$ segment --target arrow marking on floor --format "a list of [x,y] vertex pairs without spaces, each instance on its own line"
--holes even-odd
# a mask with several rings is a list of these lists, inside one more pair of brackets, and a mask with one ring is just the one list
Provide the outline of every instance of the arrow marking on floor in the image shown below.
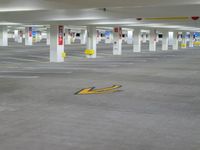
[[110,93],[119,92],[122,90],[117,90],[123,86],[119,85],[113,85],[112,87],[108,87],[99,89],[95,89],[95,87],[85,88],[75,93],[75,95],[85,95],[100,94],[105,94]]

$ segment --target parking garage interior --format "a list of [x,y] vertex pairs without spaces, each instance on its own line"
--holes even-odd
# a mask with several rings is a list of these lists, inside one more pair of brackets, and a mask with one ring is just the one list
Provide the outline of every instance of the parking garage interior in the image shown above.
[[95,0],[76,1],[64,0],[38,0],[34,1],[28,0],[0,0],[0,150],[200,150],[200,32],[200,20],[199,15],[200,1],[172,0],[165,1],[151,0],[126,0],[122,1],[104,0],[99,1]]

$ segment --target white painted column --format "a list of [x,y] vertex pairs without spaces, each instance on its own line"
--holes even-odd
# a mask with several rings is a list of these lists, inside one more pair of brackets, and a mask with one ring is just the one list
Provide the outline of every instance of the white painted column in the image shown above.
[[18,43],[23,43],[23,31],[19,30],[18,33]]
[[81,30],[80,36],[81,44],[84,45],[86,44],[87,35],[87,31],[85,30]]
[[39,41],[39,33],[40,32],[36,31],[36,43],[40,42]]
[[147,42],[147,34],[145,33],[143,33],[143,37],[142,42],[145,43]]
[[88,26],[87,29],[87,49],[89,50],[93,50],[94,52],[94,54],[92,55],[87,55],[87,58],[96,58],[97,57],[96,53],[97,49],[96,42],[97,44],[96,40],[97,42],[97,34],[96,27],[94,26]]
[[187,32],[182,32],[182,42],[181,47],[182,49],[186,49],[187,47],[186,33]]
[[65,28],[65,43],[66,45],[70,45],[72,41],[72,38],[70,34],[71,30],[67,28]]
[[179,46],[178,33],[179,32],[175,31],[173,33],[173,50],[178,50]]
[[155,29],[151,29],[149,35],[150,33],[149,38],[150,38],[149,41],[149,51],[151,51],[155,52],[156,51],[156,47],[157,37],[156,30]]
[[190,32],[189,47],[192,48],[194,47],[194,38],[193,37],[194,33],[192,32]]
[[18,42],[19,35],[19,31],[18,30],[14,30],[14,41],[17,42]]
[[133,46],[134,50],[133,48],[133,52],[141,52],[141,33],[140,29],[135,29],[133,33],[133,44],[134,42]]
[[111,31],[110,34],[110,43],[113,43],[113,37],[114,39],[113,35],[113,31]]
[[36,34],[36,40],[37,42],[41,42],[42,38],[41,33],[41,31],[37,31]]
[[97,37],[96,44],[100,44],[99,43],[101,40],[101,34],[99,30],[97,30]]
[[113,36],[114,39],[113,40],[113,55],[121,55],[122,53],[122,28],[120,27],[115,27],[113,33],[114,38]]
[[167,31],[162,31],[162,36],[163,34],[162,39],[162,50],[164,51],[168,50],[169,34],[169,32]]
[[32,27],[26,27],[25,30],[25,45],[29,46],[33,45],[33,43],[32,40],[33,42],[32,37]]
[[129,30],[127,33],[127,44],[133,44],[133,30]]
[[47,37],[46,44],[49,45],[50,45],[50,28],[47,28]]
[[8,46],[8,39],[7,26],[0,26],[0,46]]
[[64,56],[63,58],[64,48],[64,26],[62,25],[51,25],[50,30],[50,62],[64,62]]

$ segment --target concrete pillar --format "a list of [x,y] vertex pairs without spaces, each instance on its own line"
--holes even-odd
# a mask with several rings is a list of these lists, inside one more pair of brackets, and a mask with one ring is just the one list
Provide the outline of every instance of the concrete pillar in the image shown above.
[[71,30],[67,28],[65,28],[65,43],[66,45],[70,45],[72,41],[72,38],[70,34]]
[[74,32],[71,37],[71,42],[74,43],[75,43],[76,37],[76,32]]
[[133,44],[133,30],[129,30],[127,33],[127,44]]
[[133,44],[134,42],[133,46],[134,44],[133,49],[134,47],[133,52],[141,52],[141,33],[140,29],[135,29],[133,33]]
[[194,47],[194,36],[193,38],[194,33],[192,32],[190,32],[189,47],[192,48]]
[[151,29],[149,35],[150,33],[149,37],[150,35],[149,39],[150,37],[149,42],[149,51],[151,51],[155,52],[156,51],[156,47],[157,37],[156,30],[155,29]]
[[91,55],[87,55],[87,58],[96,58],[96,52],[97,54],[96,49],[97,51],[96,46],[97,48],[96,44],[97,38],[97,34],[96,27],[94,26],[88,26],[87,29],[87,49],[90,50],[94,51],[95,52]]
[[18,33],[18,43],[23,43],[23,31],[19,30]]
[[41,31],[37,31],[36,34],[36,42],[41,42],[42,38],[41,33]]
[[46,44],[49,45],[50,45],[50,28],[47,28],[47,37]]
[[187,32],[182,32],[182,42],[181,47],[182,49],[186,49],[187,47],[186,33]]
[[164,51],[168,50],[169,34],[169,32],[167,31],[162,31],[162,36],[163,34],[162,39],[162,50]]
[[143,33],[143,35],[142,42],[145,43],[147,42],[147,37],[146,33]]
[[178,50],[179,46],[178,33],[179,32],[175,31],[173,33],[173,50]]
[[0,26],[0,46],[8,46],[8,39],[7,26]]
[[87,31],[85,30],[81,30],[80,36],[81,44],[84,45],[86,44],[87,35]]
[[122,28],[120,27],[115,27],[113,33],[114,38],[113,36],[114,39],[113,40],[113,55],[121,55],[122,53]]
[[18,42],[19,32],[18,30],[14,30],[14,41],[17,42]]
[[64,26],[62,25],[51,25],[50,30],[50,62],[64,62],[64,56],[63,58],[64,48]]
[[32,27],[26,27],[25,30],[25,45],[29,46],[33,45],[33,43],[32,40],[33,42],[32,37]]
[[101,40],[101,34],[99,30],[97,30],[97,37],[96,44],[100,44],[99,43]]

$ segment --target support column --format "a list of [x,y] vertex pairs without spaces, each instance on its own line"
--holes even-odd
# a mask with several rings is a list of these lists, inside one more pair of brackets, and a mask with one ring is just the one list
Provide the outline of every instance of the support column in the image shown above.
[[150,35],[149,39],[150,37],[149,42],[149,51],[151,51],[155,52],[156,50],[156,43],[157,39],[156,41],[157,37],[156,30],[155,29],[151,29],[150,31]]
[[64,62],[64,56],[63,58],[64,48],[64,26],[62,25],[51,25],[50,30],[50,42],[51,40],[50,45],[50,62]]
[[86,44],[87,32],[86,30],[81,30],[80,36],[81,44],[84,45]]
[[175,31],[173,33],[173,50],[178,50],[179,46],[178,33],[179,32]]
[[187,32],[182,32],[182,42],[181,47],[182,49],[186,49],[187,47],[186,33]]
[[32,38],[32,27],[26,27],[25,30],[25,45],[28,46],[32,46],[33,45]]
[[7,26],[0,26],[0,46],[8,46],[8,39]]
[[88,26],[87,29],[87,50],[91,50],[92,52],[90,55],[86,55],[88,59],[89,58],[96,58],[96,52],[97,54],[96,49],[97,34],[96,27],[94,26]]
[[97,30],[97,40],[96,42],[98,45],[101,40],[101,34],[99,30]]
[[17,42],[18,42],[19,35],[19,31],[18,30],[14,30],[14,41]]
[[116,27],[114,28],[113,37],[114,35],[113,44],[113,55],[121,55],[122,53],[122,28],[120,27]]
[[65,43],[66,45],[70,45],[72,40],[71,37],[70,32],[72,31],[70,29],[66,28],[65,29]]
[[168,50],[169,34],[169,32],[167,31],[162,31],[162,36],[163,34],[162,41],[162,50],[164,51]]
[[147,37],[146,33],[143,33],[143,41],[142,39],[143,43],[145,43],[147,42]]
[[133,44],[133,30],[129,30],[127,34],[127,44]]
[[194,47],[194,36],[193,38],[194,34],[193,32],[190,32],[189,47],[192,48]]
[[134,46],[133,52],[141,52],[141,33],[140,29],[135,29],[133,33],[133,41],[134,45],[133,48]]
[[37,43],[41,42],[42,38],[41,35],[41,31],[37,31],[36,34],[36,41]]
[[46,44],[49,45],[50,45],[50,28],[47,28],[47,39]]
[[23,43],[23,31],[19,30],[18,33],[18,43]]

